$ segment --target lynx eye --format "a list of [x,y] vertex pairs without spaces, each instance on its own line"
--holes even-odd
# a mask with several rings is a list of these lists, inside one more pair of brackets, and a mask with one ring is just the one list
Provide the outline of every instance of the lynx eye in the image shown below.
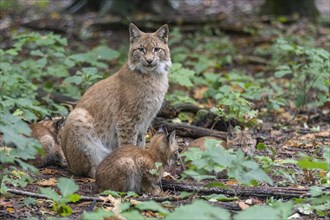
[[154,52],[159,52],[161,49],[158,47],[156,47],[152,50],[154,50]]
[[139,52],[144,52],[146,50],[142,47],[141,47],[137,49]]

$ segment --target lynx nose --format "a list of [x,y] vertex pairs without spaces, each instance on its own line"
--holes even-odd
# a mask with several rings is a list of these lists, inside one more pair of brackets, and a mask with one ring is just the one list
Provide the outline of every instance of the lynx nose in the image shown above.
[[154,61],[152,59],[148,59],[145,61],[149,64],[150,64]]

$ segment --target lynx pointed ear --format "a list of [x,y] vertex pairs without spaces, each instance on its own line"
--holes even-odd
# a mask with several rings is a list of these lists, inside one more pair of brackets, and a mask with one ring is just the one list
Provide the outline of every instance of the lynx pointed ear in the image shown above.
[[176,143],[176,133],[174,129],[170,134],[167,135],[167,139],[169,143],[170,147],[171,146]]
[[45,115],[44,120],[52,120],[52,117],[49,115]]
[[163,41],[167,44],[168,38],[169,29],[167,24],[166,24],[162,26],[155,32],[155,33],[158,38]]
[[130,40],[133,41],[141,36],[141,32],[138,28],[137,26],[136,26],[132,23],[130,23],[129,30],[130,36]]

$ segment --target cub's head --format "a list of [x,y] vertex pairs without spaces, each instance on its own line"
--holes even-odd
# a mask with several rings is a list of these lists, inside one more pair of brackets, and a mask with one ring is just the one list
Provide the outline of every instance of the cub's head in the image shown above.
[[166,166],[170,166],[175,158],[176,160],[176,156],[178,156],[178,143],[177,143],[175,131],[173,131],[169,134],[161,133],[157,134],[151,139],[150,148],[162,158],[162,161],[166,161]]
[[171,64],[170,51],[168,47],[168,36],[169,30],[167,25],[161,26],[156,32],[152,33],[145,33],[139,30],[135,25],[131,23],[129,28],[130,38],[130,46],[128,58],[128,63],[129,67],[132,71],[136,71],[147,74],[150,73],[163,74],[167,74]]

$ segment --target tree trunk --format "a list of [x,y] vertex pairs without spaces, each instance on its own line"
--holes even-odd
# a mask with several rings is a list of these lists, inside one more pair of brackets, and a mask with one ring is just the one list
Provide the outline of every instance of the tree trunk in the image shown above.
[[316,7],[314,0],[266,0],[264,4],[262,5],[261,10],[261,14],[270,15],[291,15],[296,13],[300,15],[301,16],[309,17],[312,19],[316,19],[319,14],[319,12],[317,8]]

